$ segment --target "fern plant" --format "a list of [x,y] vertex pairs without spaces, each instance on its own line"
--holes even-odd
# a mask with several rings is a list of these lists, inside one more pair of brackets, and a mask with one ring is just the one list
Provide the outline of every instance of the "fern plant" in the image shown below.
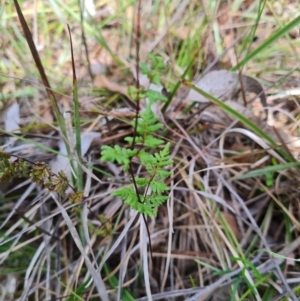
[[[165,144],[164,140],[155,137],[155,133],[163,127],[154,114],[151,109],[151,105],[158,101],[164,101],[168,100],[164,96],[157,92],[152,90],[148,90],[139,94],[148,97],[148,103],[144,111],[139,113],[131,123],[135,130],[136,135],[126,137],[124,141],[128,142],[128,147],[122,147],[118,145],[111,146],[103,145],[101,152],[101,162],[116,162],[123,165],[124,171],[129,171],[131,177],[132,185],[121,187],[112,193],[113,196],[118,196],[128,205],[133,209],[143,214],[150,216],[156,216],[158,207],[165,202],[168,198],[167,194],[168,188],[164,181],[172,174],[167,169],[172,163],[170,156],[170,143]],[[142,72],[147,75],[150,80],[158,84],[157,70],[161,71],[162,67],[162,61],[156,57],[152,57],[152,67],[158,67],[155,71],[151,72],[146,65],[143,65]],[[144,177],[138,177],[133,175],[132,162],[135,158],[146,172]],[[161,146],[162,150],[155,152]]]

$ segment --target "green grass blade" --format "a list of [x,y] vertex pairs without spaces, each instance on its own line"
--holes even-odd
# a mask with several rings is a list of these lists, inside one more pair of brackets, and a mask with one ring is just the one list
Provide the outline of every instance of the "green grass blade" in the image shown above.
[[[72,59],[73,81],[73,90],[74,112],[75,131],[76,141],[76,151],[78,158],[78,160],[81,160],[81,134],[80,119],[79,108],[78,91],[78,87],[77,82],[75,65],[73,49],[71,34],[70,28],[68,24],[68,28],[70,40],[71,55]],[[77,190],[82,190],[83,188],[83,172],[81,166],[77,163],[76,169],[77,171],[76,176],[77,174],[77,180],[76,182]]]
[[[182,81],[179,80],[170,94],[167,101],[163,107],[162,110],[163,114],[166,111],[173,98],[177,92],[182,82]],[[186,75],[187,75],[193,64],[195,60],[197,53],[198,52],[196,52],[190,61],[189,65],[186,68],[184,72],[181,77],[181,79],[184,79]]]
[[252,122],[248,119],[233,109],[225,103],[222,101],[216,98],[212,95],[200,89],[191,83],[184,80],[183,84],[189,87],[205,97],[218,106],[224,111],[243,123],[245,125],[251,130],[258,135],[263,138],[270,143],[273,147],[277,146],[275,142],[268,135]]
[[232,116],[236,119],[243,123],[246,127],[252,131],[260,137],[266,140],[274,149],[278,149],[278,151],[286,160],[290,162],[292,160],[291,156],[278,147],[274,140],[268,135],[258,126],[241,114],[233,109],[225,103],[222,101],[216,98],[212,95],[200,89],[194,85],[190,82],[183,80],[183,84],[196,91],[208,99],[213,103],[220,107],[223,111]]
[[262,51],[268,47],[269,47],[277,40],[281,37],[288,33],[288,32],[300,23],[300,16],[299,16],[293,20],[282,28],[278,30],[267,39],[259,46],[254,50],[250,53],[242,60],[235,66],[230,70],[235,71],[236,71],[243,66],[252,59],[258,54]]
[[300,162],[290,162],[288,163],[275,165],[273,166],[267,166],[267,167],[255,170],[253,170],[237,177],[235,178],[238,179],[238,180],[251,178],[260,176],[265,175],[268,173],[272,173],[281,171],[282,170],[295,167],[300,166]]
[[[123,288],[121,295],[123,301],[135,301],[135,300],[131,294],[130,294],[128,290],[124,289]],[[117,277],[113,275],[114,276],[109,277],[108,281],[110,286],[113,288],[119,287],[118,286],[118,282],[119,284]],[[110,274],[110,270],[108,266],[105,263],[103,267],[103,268],[106,275],[108,275]]]
[[[255,23],[252,29],[251,30],[250,34],[248,38],[245,38],[245,42],[243,44],[247,47],[246,58],[250,52],[250,50],[252,42],[254,39],[258,26],[260,20],[262,16],[263,11],[267,1],[263,0],[259,2],[259,5],[257,15],[255,19]],[[245,45],[248,44],[248,47]],[[250,44],[249,42],[250,40]]]

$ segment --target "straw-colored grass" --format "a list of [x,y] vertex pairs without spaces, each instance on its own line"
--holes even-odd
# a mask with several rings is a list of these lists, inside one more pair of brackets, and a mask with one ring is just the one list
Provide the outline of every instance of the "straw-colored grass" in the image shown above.
[[[299,134],[298,64],[299,60],[299,4],[295,1],[198,1],[194,0],[142,1],[142,9],[138,13],[138,1],[95,1],[96,16],[90,16],[74,1],[20,1],[21,10],[30,30],[37,54],[30,52],[13,0],[0,5],[0,36],[1,46],[0,77],[1,143],[4,150],[14,156],[26,159],[32,168],[35,162],[46,162],[56,174],[70,162],[69,182],[75,191],[83,190],[83,200],[64,197],[26,178],[16,179],[9,183],[1,183],[0,206],[0,300],[187,300],[207,300],[210,295],[214,301],[241,300],[299,300],[299,184],[300,180],[297,144],[285,144],[282,134],[297,138]],[[118,188],[131,183],[132,175],[116,163],[102,163],[100,159],[101,145],[129,147],[124,137],[133,135],[134,129],[130,124],[136,113],[136,104],[127,92],[127,87],[136,85],[135,62],[150,64],[149,54],[163,57],[167,69],[159,72],[159,78],[170,92],[168,104],[157,114],[165,128],[157,132],[157,137],[171,144],[172,174],[164,183],[169,186],[169,200],[158,209],[157,217],[144,217],[110,194]],[[214,105],[204,110],[197,105],[175,103],[192,85],[193,80],[212,69],[235,70],[257,78],[264,84],[270,113],[275,127],[272,137],[261,125],[210,95],[206,95]],[[19,122],[11,133],[8,129],[7,115],[16,103],[15,112],[19,112]],[[48,90],[34,59],[38,54],[49,82]],[[132,172],[139,177],[145,176],[145,171],[135,159],[132,163]],[[252,108],[262,111],[260,102],[255,101]],[[81,158],[80,143],[88,149]],[[69,44],[68,23],[73,46]],[[4,165],[0,160],[0,176]],[[137,41],[141,45],[137,54]],[[140,74],[139,79],[143,86],[143,78]],[[136,35],[141,28],[141,36]],[[142,99],[140,109],[144,108]]]

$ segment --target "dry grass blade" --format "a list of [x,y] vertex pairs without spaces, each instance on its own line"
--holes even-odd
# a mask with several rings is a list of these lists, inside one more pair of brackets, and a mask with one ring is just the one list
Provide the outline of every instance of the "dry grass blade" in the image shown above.
[[98,291],[99,295],[99,298],[101,295],[101,300],[105,301],[109,301],[108,295],[104,284],[100,274],[99,274],[86,254],[83,246],[79,236],[76,229],[73,224],[68,214],[63,206],[61,205],[59,199],[58,201],[56,197],[57,196],[53,195],[52,196],[61,212],[62,215],[65,220],[66,224],[68,227],[73,238],[73,239],[81,253],[85,261],[87,267],[92,277],[94,285],[95,285]]
[[66,138],[65,134],[66,134],[65,130],[64,121],[59,109],[55,95],[52,90],[47,76],[46,74],[40,58],[39,54],[33,41],[31,32],[30,31],[28,26],[21,9],[19,5],[18,0],[14,0],[14,2],[19,19],[24,32],[25,37],[31,52],[33,58],[47,92],[49,98],[51,102],[54,113],[62,131],[62,133]]
[[[14,0],[1,9],[0,36],[3,52],[0,68],[0,109],[1,145],[16,158],[22,157],[29,164],[25,177],[15,177],[8,183],[0,183],[0,259],[1,267],[0,300],[91,300],[144,301],[148,300],[189,301],[253,301],[298,300],[300,295],[299,275],[299,206],[300,202],[298,156],[300,152],[298,70],[300,33],[294,28],[299,22],[299,2],[288,0],[283,5],[277,1],[180,1],[100,1],[94,3],[95,14],[87,16],[83,10],[83,1],[36,1],[33,6],[29,1]],[[7,170],[18,173],[22,159],[13,160],[0,151],[0,179],[8,175]],[[167,201],[161,205],[159,198],[151,200],[150,212],[157,209],[157,217],[143,216],[129,206],[139,197],[137,210],[148,208],[150,196],[160,188],[163,192],[160,198]],[[49,176],[40,184],[28,179],[41,160]],[[68,190],[61,194],[57,189],[64,181],[64,176],[53,179],[63,168],[68,181]],[[113,162],[103,160],[102,149],[116,155]],[[131,199],[123,199],[115,192],[128,188]],[[151,135],[140,130],[146,121],[154,129]],[[166,158],[169,164],[164,170],[159,167],[157,158]],[[152,181],[157,168],[165,176],[162,181]],[[165,103],[157,103],[147,111],[147,105],[154,99]],[[264,119],[264,107],[269,109],[269,124]],[[229,71],[244,65],[241,75]],[[144,166],[140,153],[151,159]],[[62,120],[60,103],[67,113]],[[35,76],[41,77],[42,86],[36,83]],[[65,23],[73,24],[65,31]],[[168,147],[169,154],[160,155]],[[137,152],[136,156],[124,156]],[[126,171],[127,158],[130,163]]]

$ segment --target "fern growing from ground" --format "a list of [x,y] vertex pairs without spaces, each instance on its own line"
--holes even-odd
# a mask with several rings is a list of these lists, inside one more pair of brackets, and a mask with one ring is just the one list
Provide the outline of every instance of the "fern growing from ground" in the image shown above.
[[[141,213],[150,216],[156,216],[158,207],[168,199],[167,192],[168,188],[164,181],[171,175],[170,171],[166,170],[172,163],[170,156],[170,143],[165,144],[164,140],[155,137],[155,133],[163,127],[163,124],[159,123],[157,118],[151,110],[151,105],[160,100],[167,100],[164,96],[159,93],[149,89],[146,93],[140,93],[148,98],[148,103],[144,111],[140,113],[130,124],[135,128],[136,136],[129,136],[124,139],[129,143],[127,147],[121,147],[118,145],[112,146],[102,145],[101,156],[101,162],[116,162],[124,166],[124,171],[129,170],[132,178],[132,185],[122,187],[113,192],[112,195],[120,197],[124,202],[132,208]],[[132,159],[137,159],[138,161],[146,171],[146,175],[142,178],[134,176],[131,166]],[[152,73],[144,64],[143,73],[147,75],[149,79],[158,84],[157,70]],[[153,63],[152,67],[158,66],[156,68],[160,71],[162,67],[161,61],[156,58],[152,58]],[[158,152],[153,153],[159,147],[164,147]]]

